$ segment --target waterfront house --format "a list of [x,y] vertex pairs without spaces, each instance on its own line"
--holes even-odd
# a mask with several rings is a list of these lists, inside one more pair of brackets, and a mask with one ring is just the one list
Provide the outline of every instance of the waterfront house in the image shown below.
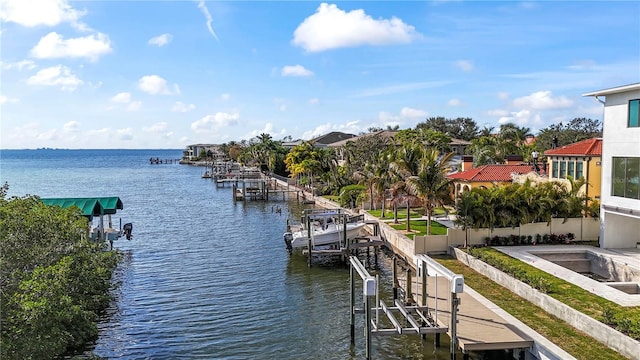
[[207,154],[207,158],[217,161],[217,160],[221,161],[225,160],[225,153],[221,150],[220,145],[214,144],[194,144],[192,145],[188,145],[183,152],[183,160],[187,160],[189,161],[198,159],[200,155],[203,151]]
[[602,148],[602,138],[592,138],[557,148],[545,151],[544,154],[547,158],[548,174],[550,181],[555,181],[566,182],[568,177],[578,180],[584,177],[585,183],[578,192],[578,195],[584,195],[599,201],[601,192]]
[[[591,96],[604,104],[602,148],[602,165],[600,223],[600,246],[604,248],[640,248],[640,83],[631,84],[587,93],[582,96]],[[604,102],[601,97],[605,98]]]
[[453,194],[456,201],[463,192],[469,191],[474,188],[486,188],[505,185],[513,183],[515,177],[519,175],[526,175],[529,177],[545,177],[546,173],[546,166],[543,164],[534,164],[522,163],[522,156],[507,156],[507,164],[494,164],[484,165],[477,167],[472,167],[473,161],[473,157],[468,155],[462,156],[462,171],[447,175],[447,178],[451,180],[454,189]]

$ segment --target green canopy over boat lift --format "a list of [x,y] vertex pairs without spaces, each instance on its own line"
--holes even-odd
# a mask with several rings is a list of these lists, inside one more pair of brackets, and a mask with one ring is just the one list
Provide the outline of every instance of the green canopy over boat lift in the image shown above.
[[109,215],[116,214],[117,210],[123,209],[123,204],[119,197],[91,197],[89,198],[41,198],[41,200],[44,204],[52,206],[59,206],[65,208],[75,206],[81,209],[82,215],[91,218],[94,216]]
[[[117,210],[123,210],[123,204],[119,197],[91,197],[89,198],[40,198],[43,203],[50,206],[58,206],[62,208],[79,207],[83,216],[87,217],[90,225],[94,217],[99,217],[99,224],[91,230],[87,236],[92,240],[109,240],[112,247],[113,241],[125,236],[129,241],[132,237],[132,223],[123,224],[119,230],[113,228],[111,221],[111,215],[116,214]],[[107,215],[107,225],[105,226],[103,218]]]

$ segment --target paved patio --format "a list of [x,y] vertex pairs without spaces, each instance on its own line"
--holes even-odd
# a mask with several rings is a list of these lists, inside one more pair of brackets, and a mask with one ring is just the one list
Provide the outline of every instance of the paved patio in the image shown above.
[[629,294],[610,286],[606,283],[597,281],[535,255],[534,253],[559,253],[568,254],[579,252],[590,252],[608,257],[612,260],[631,268],[640,273],[640,249],[602,249],[589,246],[563,245],[538,245],[536,246],[520,246],[496,247],[494,248],[510,256],[525,262],[559,278],[563,279],[597,295],[617,303],[622,306],[640,306],[640,294]]

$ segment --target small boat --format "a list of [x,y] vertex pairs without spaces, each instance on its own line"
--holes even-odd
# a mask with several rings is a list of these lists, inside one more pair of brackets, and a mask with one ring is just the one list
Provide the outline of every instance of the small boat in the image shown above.
[[309,246],[309,241],[311,238],[311,246],[316,249],[328,248],[347,244],[345,240],[357,237],[362,229],[366,224],[362,221],[349,221],[349,215],[330,212],[320,214],[308,215],[304,217],[308,219],[308,226],[303,225],[294,231],[285,232],[283,236],[287,249],[291,252],[296,250],[300,250]]
[[204,172],[201,176],[203,178],[212,178],[212,174],[208,171]]

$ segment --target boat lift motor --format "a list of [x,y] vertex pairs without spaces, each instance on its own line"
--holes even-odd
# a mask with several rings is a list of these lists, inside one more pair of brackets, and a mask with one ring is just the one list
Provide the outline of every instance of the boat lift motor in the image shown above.
[[125,223],[123,227],[123,233],[125,236],[127,240],[131,240],[132,236],[132,223]]

